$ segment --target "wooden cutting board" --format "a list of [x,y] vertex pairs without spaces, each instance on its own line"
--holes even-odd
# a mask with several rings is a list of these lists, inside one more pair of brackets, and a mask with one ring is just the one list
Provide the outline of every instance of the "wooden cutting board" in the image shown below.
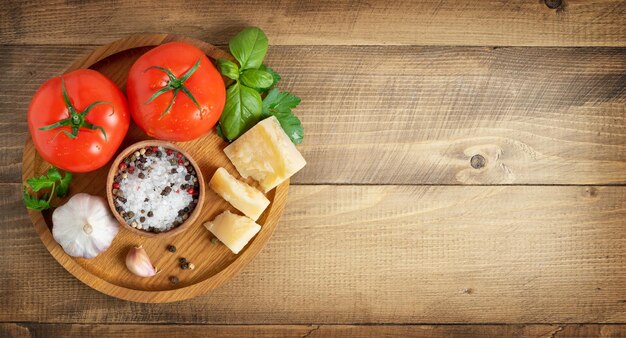
[[[289,180],[268,193],[271,204],[257,222],[263,228],[239,254],[235,255],[222,244],[212,244],[211,235],[202,224],[225,210],[237,211],[208,188],[198,220],[182,233],[164,238],[150,238],[138,235],[122,227],[108,250],[93,259],[74,258],[66,254],[52,237],[51,210],[40,212],[29,210],[29,215],[42,242],[59,263],[74,276],[91,287],[106,294],[131,301],[157,303],[170,302],[188,299],[207,292],[221,285],[233,277],[257,255],[272,235],[285,204],[289,186]],[[78,59],[66,69],[65,73],[81,68],[89,68],[101,72],[115,83],[124,91],[128,71],[137,58],[153,47],[171,41],[180,41],[192,44],[201,49],[213,61],[218,58],[233,59],[229,54],[210,44],[196,39],[164,34],[135,35],[100,47],[89,54]],[[205,180],[209,180],[218,167],[225,167],[231,174],[240,177],[222,150],[227,144],[212,131],[206,135],[192,141],[175,143],[193,157],[200,167]],[[106,197],[106,180],[110,163],[93,172],[75,175],[68,198],[54,202],[56,206],[62,205],[72,195],[81,192]],[[125,256],[129,248],[142,244],[159,272],[155,277],[141,278],[130,273],[125,266]],[[30,137],[24,147],[22,174],[22,180],[45,173],[50,165],[39,156]],[[134,142],[150,139],[132,121],[128,133],[118,152]],[[182,256],[195,265],[195,270],[181,270],[178,261]],[[167,252],[166,247],[171,244],[177,247],[177,253]],[[175,276],[181,281],[177,284],[171,284],[169,276]],[[251,180],[247,180],[251,184],[255,183]]]

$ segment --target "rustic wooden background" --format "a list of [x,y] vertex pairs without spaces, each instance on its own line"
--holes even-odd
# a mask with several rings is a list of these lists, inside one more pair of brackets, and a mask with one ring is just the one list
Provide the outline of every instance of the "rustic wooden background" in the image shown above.
[[[404,336],[435,337],[439,336],[626,337],[626,37],[626,0],[544,0],[318,1],[79,1],[0,1],[0,309],[0,336],[225,336]],[[307,132],[301,149],[310,164],[294,179],[285,213],[272,240],[252,264],[227,285],[207,295],[182,303],[151,305],[126,302],[100,294],[74,279],[50,256],[37,237],[21,202],[21,155],[27,135],[26,110],[32,94],[44,80],[60,73],[73,59],[100,45],[138,32],[180,33],[223,46],[241,28],[253,24],[264,28],[272,44],[266,62],[283,75],[282,87],[303,97],[298,111]]]

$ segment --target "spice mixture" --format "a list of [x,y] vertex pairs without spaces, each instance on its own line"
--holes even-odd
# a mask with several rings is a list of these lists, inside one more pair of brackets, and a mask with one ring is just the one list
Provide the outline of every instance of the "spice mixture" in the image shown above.
[[181,224],[187,219],[198,203],[199,184],[195,170],[184,155],[174,150],[155,146],[153,147],[146,147],[136,151],[120,163],[112,188],[116,210],[125,220],[131,226],[138,229],[154,232],[162,232],[167,231]]

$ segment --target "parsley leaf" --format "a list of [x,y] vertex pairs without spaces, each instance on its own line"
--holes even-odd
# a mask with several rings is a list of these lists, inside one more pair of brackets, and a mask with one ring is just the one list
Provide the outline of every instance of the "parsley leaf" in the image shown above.
[[49,203],[45,197],[45,195],[43,199],[37,199],[37,198],[30,195],[29,195],[26,187],[24,187],[23,193],[23,197],[26,207],[33,210],[41,211],[50,208],[50,204]]
[[273,114],[279,121],[282,128],[289,137],[294,144],[298,144],[302,143],[304,135],[304,131],[301,122],[298,117],[291,113],[284,112],[280,112]]
[[304,133],[301,121],[293,114],[291,110],[299,105],[302,100],[298,97],[293,95],[288,92],[281,92],[276,88],[272,88],[263,101],[262,116],[264,118],[271,116],[275,116],[279,121],[283,129],[294,144],[299,144],[302,142]]
[[59,197],[65,197],[67,194],[69,190],[69,186],[71,182],[73,177],[72,173],[68,172],[66,172],[62,179],[59,182],[59,184],[56,191],[56,195]]
[[42,189],[51,188],[54,184],[54,180],[50,180],[46,175],[41,175],[43,176],[30,178],[26,180],[26,183],[30,186],[31,190],[35,191],[36,192]]
[[58,197],[64,197],[69,192],[69,185],[72,180],[72,174],[68,172],[63,176],[61,174],[55,167],[50,167],[45,175],[40,176],[27,179],[26,182],[32,191],[37,192],[43,189],[52,189],[49,193],[44,194],[42,198],[38,198],[29,194],[26,186],[23,187],[23,199],[27,208],[39,211],[51,208],[50,207],[50,201],[55,192]]
[[57,168],[53,167],[50,167],[47,172],[48,179],[52,181],[53,182],[60,181],[61,179],[61,175]]
[[276,88],[272,88],[267,94],[267,95],[263,101],[263,105],[262,109],[263,117],[268,117],[278,112],[286,112],[291,113],[291,109],[295,108],[300,104],[301,100],[300,98],[287,92],[281,92]]

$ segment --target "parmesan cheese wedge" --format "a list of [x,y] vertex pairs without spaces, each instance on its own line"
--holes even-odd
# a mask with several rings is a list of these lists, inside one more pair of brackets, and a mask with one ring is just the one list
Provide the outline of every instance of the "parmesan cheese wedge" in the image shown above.
[[229,211],[224,211],[212,221],[204,223],[204,226],[224,244],[235,254],[238,254],[257,233],[261,230],[261,226],[254,222],[254,221],[247,217],[234,214]]
[[306,162],[282,128],[276,117],[272,116],[260,122],[224,149],[225,153],[242,177],[246,178],[251,177],[259,183],[266,193],[289,178],[305,166]]
[[221,167],[217,169],[208,185],[219,195],[237,209],[250,218],[256,221],[271,202],[257,189],[237,179],[228,173],[226,169]]

